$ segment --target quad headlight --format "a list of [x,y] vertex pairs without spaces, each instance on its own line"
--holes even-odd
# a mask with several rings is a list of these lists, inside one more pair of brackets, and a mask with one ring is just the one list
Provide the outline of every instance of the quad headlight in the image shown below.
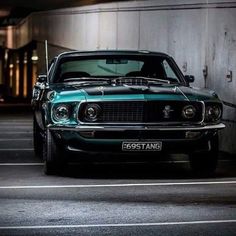
[[196,113],[196,108],[192,105],[188,105],[184,107],[182,111],[182,116],[186,119],[191,119],[195,117]]
[[70,118],[71,111],[70,106],[65,104],[60,104],[62,105],[55,106],[53,109],[53,116],[55,120],[59,122],[63,122],[69,120]]
[[84,112],[84,116],[86,121],[92,122],[97,121],[101,113],[101,107],[97,104],[88,104],[85,109]]
[[220,120],[222,113],[222,108],[218,105],[208,105],[210,106],[206,106],[205,115],[205,121],[208,122],[218,122],[216,121]]

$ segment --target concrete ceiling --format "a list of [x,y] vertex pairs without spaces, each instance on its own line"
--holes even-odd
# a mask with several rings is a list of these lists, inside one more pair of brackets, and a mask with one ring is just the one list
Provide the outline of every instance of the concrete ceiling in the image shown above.
[[16,25],[21,19],[25,17],[32,12],[36,11],[40,11],[56,9],[62,8],[79,6],[95,4],[109,2],[113,2],[120,1],[122,0],[0,0],[0,27],[3,27],[11,25]]

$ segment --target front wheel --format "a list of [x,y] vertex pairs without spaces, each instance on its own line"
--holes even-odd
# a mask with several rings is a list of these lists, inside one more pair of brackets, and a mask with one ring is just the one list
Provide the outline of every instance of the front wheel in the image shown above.
[[44,138],[43,149],[44,169],[44,173],[47,175],[51,175],[59,173],[62,171],[66,163],[64,158],[63,151],[57,144],[50,130],[47,129],[45,132]]
[[33,140],[35,156],[42,158],[43,148],[43,141],[41,133],[41,131],[38,124],[37,123],[35,116],[34,115],[33,122]]
[[219,153],[219,147],[218,134],[215,134],[208,142],[209,151],[199,152],[194,152],[190,154],[189,155],[189,159],[191,168],[194,173],[198,175],[205,176],[212,176],[215,172],[217,166]]

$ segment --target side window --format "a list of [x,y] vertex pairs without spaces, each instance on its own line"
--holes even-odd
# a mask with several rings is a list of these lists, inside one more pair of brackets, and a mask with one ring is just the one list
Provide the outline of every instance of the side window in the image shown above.
[[48,72],[50,76],[50,74],[51,72],[55,62],[55,59],[54,59],[50,62]]
[[167,78],[169,78],[176,79],[178,82],[178,78],[173,70],[170,66],[168,62],[165,60],[162,62],[163,66],[163,67],[165,71]]
[[54,67],[56,59],[54,58],[49,64],[48,74],[50,82],[52,79],[52,68]]

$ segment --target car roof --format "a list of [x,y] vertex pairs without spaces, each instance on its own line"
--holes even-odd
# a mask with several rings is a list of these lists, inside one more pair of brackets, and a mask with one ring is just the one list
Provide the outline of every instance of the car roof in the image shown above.
[[157,52],[144,50],[97,50],[93,51],[74,51],[64,52],[58,55],[57,58],[71,57],[82,56],[89,56],[98,55],[96,56],[103,55],[121,55],[140,56],[145,56],[143,55],[150,56],[169,57],[170,57],[169,55],[161,52]]

